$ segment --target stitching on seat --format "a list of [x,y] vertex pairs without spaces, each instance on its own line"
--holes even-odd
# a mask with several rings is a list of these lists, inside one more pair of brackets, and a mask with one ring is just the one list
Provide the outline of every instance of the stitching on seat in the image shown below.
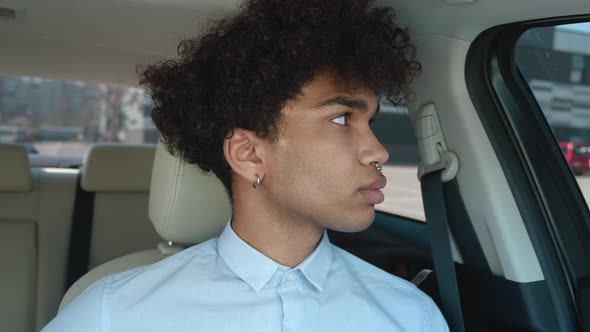
[[166,220],[165,225],[164,233],[167,237],[171,234],[168,233],[170,228],[171,223],[174,212],[175,209],[173,207],[176,201],[177,195],[177,191],[178,183],[180,182],[180,178],[181,164],[179,160],[175,160],[175,164],[173,176],[173,181],[171,181],[171,189],[172,191],[170,195],[168,208]]

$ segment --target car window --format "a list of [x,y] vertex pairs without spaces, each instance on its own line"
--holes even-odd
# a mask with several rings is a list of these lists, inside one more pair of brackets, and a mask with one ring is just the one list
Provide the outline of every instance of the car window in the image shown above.
[[0,143],[13,143],[24,144],[31,157],[33,166],[74,166],[80,163],[84,154],[92,143],[99,142],[144,143],[157,143],[157,133],[149,115],[151,108],[151,100],[142,89],[114,84],[53,80],[35,77],[0,76]]
[[[506,114],[514,128],[524,162],[531,172],[529,180],[537,194],[539,206],[544,210],[544,216],[530,217],[533,227],[545,228],[552,236],[551,242],[546,241],[547,252],[554,251],[560,258],[561,264],[544,253],[539,253],[540,260],[545,255],[543,265],[552,260],[554,265],[563,264],[560,273],[568,278],[550,288],[554,289],[567,288],[562,294],[562,303],[572,302],[583,313],[586,301],[578,294],[584,294],[588,288],[586,281],[590,276],[590,248],[588,240],[590,236],[590,155],[590,75],[590,23],[565,24],[550,26],[546,22],[537,22],[542,25],[528,30],[521,34],[514,52],[514,62],[507,61],[508,57],[498,57],[499,67],[504,69],[496,82]],[[518,91],[524,81],[529,87],[528,91]],[[504,36],[513,36],[519,32],[518,28]],[[515,93],[501,95],[512,87]],[[537,236],[537,248],[543,241]],[[520,76],[515,77],[510,74],[519,72]],[[538,235],[531,232],[531,240]],[[537,103],[532,103],[531,94]],[[561,153],[552,142],[561,148]],[[503,85],[502,78],[509,84]],[[514,71],[513,63],[519,71]],[[538,220],[545,221],[535,225]]]
[[417,177],[417,166],[420,159],[416,139],[407,109],[395,107],[385,100],[380,103],[380,111],[373,125],[373,131],[388,151],[390,156],[388,162],[384,167],[383,172],[388,181],[387,186],[383,189],[385,200],[382,204],[377,205],[375,209],[385,212],[424,222],[425,218],[421,194],[420,183]]
[[590,202],[590,22],[564,25],[541,27],[534,28],[527,31],[521,36],[515,51],[515,60],[518,67],[529,86],[556,138],[559,142],[565,158],[574,174],[587,202]]

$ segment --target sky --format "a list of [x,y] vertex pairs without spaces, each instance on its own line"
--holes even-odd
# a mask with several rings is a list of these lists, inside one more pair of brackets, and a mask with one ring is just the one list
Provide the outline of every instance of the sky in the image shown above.
[[590,34],[590,23],[577,23],[575,24],[571,24],[559,26],[558,28],[564,30],[580,32],[586,33]]

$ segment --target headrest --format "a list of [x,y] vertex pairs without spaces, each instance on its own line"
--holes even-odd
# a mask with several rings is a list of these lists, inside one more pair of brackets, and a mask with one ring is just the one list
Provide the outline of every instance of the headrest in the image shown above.
[[5,192],[29,192],[32,188],[32,179],[30,165],[27,152],[24,146],[15,144],[0,144],[0,191]]
[[151,220],[160,236],[169,241],[181,244],[196,244],[217,236],[221,233],[231,214],[231,204],[227,193],[221,181],[212,173],[206,173],[197,166],[185,163],[179,158],[172,156],[160,142],[156,148],[151,184],[149,204],[149,215]]
[[150,187],[150,182],[155,149],[155,145],[134,145],[111,143],[93,144],[86,155],[82,170],[82,180],[81,185],[84,190],[89,191],[130,192],[147,192]]

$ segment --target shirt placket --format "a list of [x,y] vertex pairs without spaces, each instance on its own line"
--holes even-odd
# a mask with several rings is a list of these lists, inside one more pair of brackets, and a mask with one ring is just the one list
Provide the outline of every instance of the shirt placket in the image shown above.
[[297,320],[296,314],[297,310],[297,305],[296,301],[297,297],[297,284],[299,280],[298,274],[296,270],[289,270],[284,273],[278,291],[279,296],[281,300],[283,312],[283,332],[292,332],[296,330],[294,325]]

